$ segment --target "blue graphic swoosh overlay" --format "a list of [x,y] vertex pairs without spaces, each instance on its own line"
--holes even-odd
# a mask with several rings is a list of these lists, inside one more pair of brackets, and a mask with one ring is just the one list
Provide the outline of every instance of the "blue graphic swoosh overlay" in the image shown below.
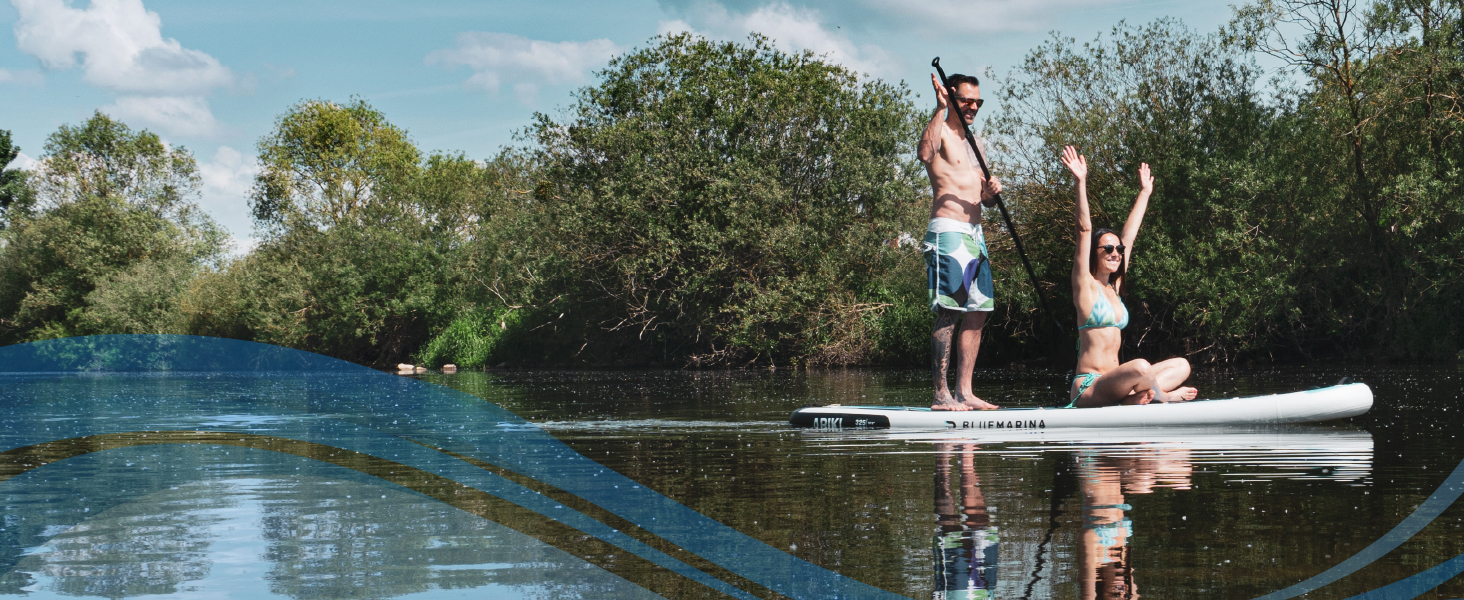
[[[305,352],[250,342],[189,336],[114,335],[49,340],[0,348],[0,404],[8,408],[0,417],[3,448],[20,448],[59,440],[145,431],[233,432],[259,434],[342,448],[406,465],[475,488],[565,524],[731,597],[848,598],[903,598],[809,563],[706,517],[583,456],[534,425],[500,407],[464,393]],[[572,494],[743,579],[764,589],[739,589],[583,514],[465,460],[476,460]],[[85,386],[73,382],[95,372],[186,381],[189,372],[209,373],[209,379],[184,382],[193,388],[146,397],[42,397],[46,389],[71,381],[84,396]],[[56,419],[57,412],[81,418]]]
[[1346,600],[1398,600],[1415,598],[1427,592],[1464,571],[1464,555],[1460,555],[1411,577],[1368,592],[1351,597]]
[[[1255,600],[1285,600],[1319,589],[1355,572],[1390,552],[1415,535],[1452,505],[1464,491],[1464,460],[1455,469],[1435,491],[1407,517],[1396,526],[1363,550],[1323,572],[1304,581],[1278,591],[1260,597]],[[1410,595],[1398,595],[1412,587],[1395,587],[1412,580],[1415,584],[1428,579],[1425,575],[1432,573],[1436,574],[1449,570],[1448,565],[1463,564],[1457,557],[1412,577],[1354,598],[1379,598],[1402,599],[1416,597],[1458,574],[1458,570],[1452,571],[1449,576]],[[1389,589],[1394,590],[1387,595],[1377,596],[1369,595]]]
[[[338,447],[407,465],[493,495],[571,527],[731,597],[754,598],[771,593],[790,598],[898,598],[902,597],[813,565],[708,518],[585,457],[532,424],[498,406],[460,392],[306,352],[244,341],[173,335],[113,335],[50,340],[0,348],[0,404],[8,408],[0,418],[0,448],[9,449],[67,439],[151,430],[250,433]],[[34,381],[45,386],[96,371],[184,376],[190,372],[229,374],[196,383],[197,393],[177,393],[145,398],[46,398],[44,402],[25,395],[37,389],[18,384]],[[1282,600],[1319,589],[1374,562],[1422,530],[1464,493],[1463,461],[1443,484],[1407,518],[1367,548],[1315,577],[1257,599]],[[762,588],[756,595],[708,574],[585,514],[467,461],[481,461],[574,495]],[[1464,571],[1463,554],[1426,571],[1355,598],[1369,600],[1416,597]],[[51,419],[57,410],[87,417],[69,420]]]

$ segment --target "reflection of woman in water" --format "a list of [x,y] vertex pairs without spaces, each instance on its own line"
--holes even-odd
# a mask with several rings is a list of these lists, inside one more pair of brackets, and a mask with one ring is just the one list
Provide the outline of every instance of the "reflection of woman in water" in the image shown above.
[[1079,541],[1080,583],[1081,597],[1085,599],[1129,599],[1138,597],[1133,578],[1133,573],[1127,541],[1132,535],[1132,521],[1124,514],[1130,507],[1125,503],[1118,475],[1111,467],[1100,465],[1087,465],[1088,461],[1082,461],[1088,468],[1080,475],[1083,479],[1083,526]]
[[959,510],[950,488],[950,456],[954,444],[937,444],[935,486],[936,533],[934,541],[935,575],[934,600],[985,599],[992,597],[996,587],[999,532],[991,523],[974,467],[974,445],[962,445],[960,456],[960,505]]
[[1133,523],[1126,513],[1132,509],[1125,501],[1125,494],[1148,494],[1158,487],[1189,489],[1191,468],[1187,450],[1157,450],[1136,455],[1115,456],[1086,453],[1080,455],[1078,473],[1083,499],[1083,524],[1078,547],[1081,599],[1126,600],[1138,598],[1128,540],[1133,536]]

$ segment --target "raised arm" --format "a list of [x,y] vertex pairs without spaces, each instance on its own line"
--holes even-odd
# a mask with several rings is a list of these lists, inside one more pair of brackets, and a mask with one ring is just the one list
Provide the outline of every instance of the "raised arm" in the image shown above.
[[937,106],[929,122],[922,135],[917,151],[917,158],[922,162],[928,165],[934,160],[942,145],[944,122],[948,115],[947,110],[949,103],[947,90],[940,83],[935,74],[931,74],[932,84],[935,90]]
[[1063,152],[1062,161],[1076,179],[1076,198],[1075,207],[1076,237],[1074,264],[1071,276],[1074,293],[1074,304],[1079,303],[1079,299],[1089,287],[1083,284],[1089,275],[1089,256],[1091,252],[1092,236],[1092,227],[1086,191],[1087,166],[1085,157],[1079,154],[1073,146],[1066,146]]
[[1125,265],[1132,269],[1132,255],[1137,234],[1140,227],[1147,208],[1147,204],[1153,190],[1154,178],[1151,173],[1150,166],[1146,163],[1141,163],[1139,171],[1139,177],[1141,188],[1123,228],[1121,240],[1125,247]]

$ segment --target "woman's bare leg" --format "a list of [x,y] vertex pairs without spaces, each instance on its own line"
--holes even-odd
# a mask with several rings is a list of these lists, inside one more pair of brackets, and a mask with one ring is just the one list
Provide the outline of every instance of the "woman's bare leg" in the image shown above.
[[1147,404],[1153,399],[1154,393],[1151,388],[1153,379],[1152,366],[1142,358],[1123,364],[1100,377],[1078,400],[1077,407],[1093,407],[1120,404]]
[[1154,386],[1161,392],[1156,399],[1160,401],[1177,402],[1192,400],[1197,396],[1197,390],[1192,387],[1181,387],[1191,373],[1190,363],[1184,357],[1175,357],[1151,366],[1154,377]]

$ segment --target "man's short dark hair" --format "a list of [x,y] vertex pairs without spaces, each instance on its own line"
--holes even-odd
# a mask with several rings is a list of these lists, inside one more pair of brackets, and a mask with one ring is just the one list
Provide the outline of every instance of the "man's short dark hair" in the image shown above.
[[947,79],[949,86],[955,88],[964,83],[979,87],[979,80],[973,76],[958,73],[950,75]]

